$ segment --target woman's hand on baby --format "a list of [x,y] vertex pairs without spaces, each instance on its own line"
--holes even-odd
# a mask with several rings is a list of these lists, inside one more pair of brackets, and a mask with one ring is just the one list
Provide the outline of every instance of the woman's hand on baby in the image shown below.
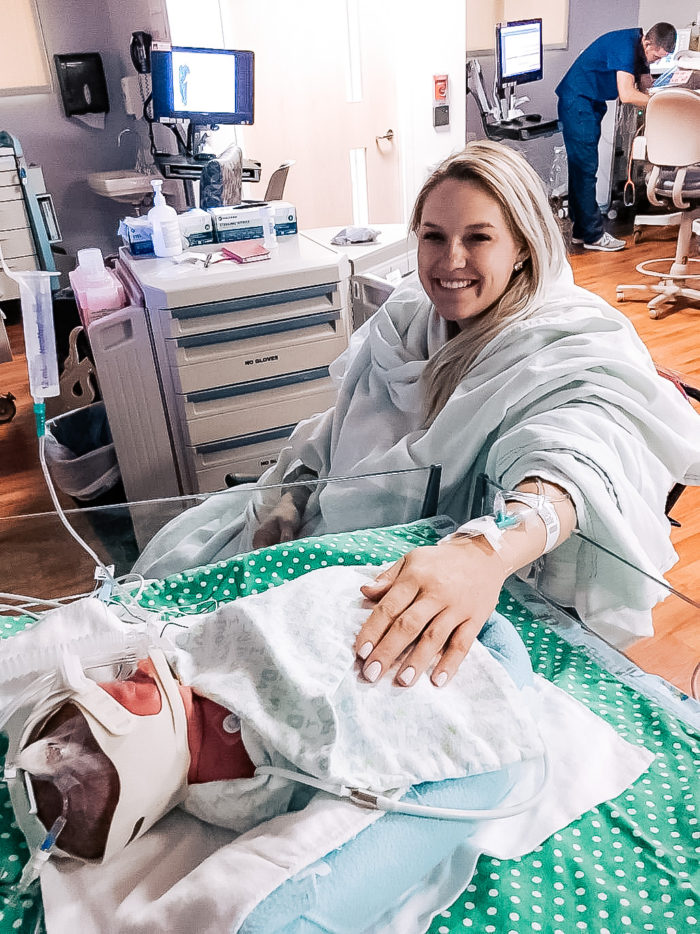
[[430,677],[435,686],[442,687],[451,679],[466,656],[474,640],[495,607],[508,570],[500,558],[483,539],[470,539],[416,548],[371,582],[361,588],[363,594],[376,605],[356,638],[355,649],[363,664],[362,671],[366,680],[377,681],[401,658],[394,682],[400,686],[411,686],[435,662]]
[[252,543],[254,548],[261,548],[276,544],[293,540],[300,528],[302,519],[301,514],[292,492],[285,492],[279,502],[268,515],[258,528],[254,534]]

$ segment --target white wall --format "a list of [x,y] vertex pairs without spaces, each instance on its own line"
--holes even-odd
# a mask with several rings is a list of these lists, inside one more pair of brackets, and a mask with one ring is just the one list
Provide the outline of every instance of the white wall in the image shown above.
[[[409,218],[417,192],[430,171],[447,156],[463,148],[466,140],[465,46],[466,26],[466,0],[434,0],[429,4],[421,0],[404,0],[396,18],[397,34],[395,47],[397,59],[400,119],[403,144],[401,153],[405,215]],[[449,74],[450,96],[450,127],[434,128],[432,124],[433,74]]]
[[[384,12],[390,8],[394,37],[386,46],[384,55],[396,72],[395,83],[399,114],[398,125],[394,127],[400,147],[403,209],[405,218],[410,216],[415,196],[428,172],[449,154],[462,148],[465,142],[466,99],[465,86],[465,0],[435,0],[431,5],[422,0],[381,0]],[[435,74],[449,74],[451,119],[449,127],[433,128],[433,78]],[[226,32],[229,47],[241,41],[234,26],[245,27],[247,6],[236,16],[236,0],[221,0],[223,21],[233,24]],[[220,23],[216,0],[207,0],[198,7],[198,29],[216,36]],[[188,20],[188,0],[166,0],[173,34]],[[280,62],[280,88],[285,87],[283,78],[285,61]],[[252,133],[244,128],[241,135],[245,146]],[[289,190],[293,191],[298,178],[290,177]],[[315,138],[308,141],[311,146],[318,147],[320,143]],[[314,97],[310,94],[305,99],[313,106]],[[248,154],[258,158],[254,145]],[[287,156],[282,145],[279,156]],[[248,196],[254,198],[256,191],[248,191]],[[297,206],[303,216],[303,204]],[[299,78],[300,65],[294,75]],[[259,17],[259,3],[255,12]],[[258,121],[265,118],[258,113]],[[332,0],[339,5],[343,0]]]

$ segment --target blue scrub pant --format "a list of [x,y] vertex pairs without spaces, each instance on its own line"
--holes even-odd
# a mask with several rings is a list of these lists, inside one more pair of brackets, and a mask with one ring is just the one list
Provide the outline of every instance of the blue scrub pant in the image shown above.
[[598,167],[598,148],[601,132],[601,123],[607,109],[606,103],[578,96],[560,98],[558,102],[558,114],[568,161],[568,195],[569,215],[573,224],[572,235],[586,243],[593,243],[601,237],[604,231],[602,217],[596,196],[596,179]]

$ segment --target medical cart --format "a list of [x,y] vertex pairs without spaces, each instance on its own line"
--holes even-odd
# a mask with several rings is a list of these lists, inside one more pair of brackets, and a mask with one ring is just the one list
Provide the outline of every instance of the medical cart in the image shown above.
[[[131,296],[131,305],[90,323],[88,332],[127,497],[131,501],[223,489],[231,475],[259,475],[274,462],[297,422],[330,407],[336,398],[327,367],[347,346],[350,330],[349,293],[349,262],[345,256],[299,235],[280,237],[271,259],[242,265],[227,261],[200,266],[163,259],[134,257],[123,247],[116,267]],[[214,245],[193,248],[206,255]]]

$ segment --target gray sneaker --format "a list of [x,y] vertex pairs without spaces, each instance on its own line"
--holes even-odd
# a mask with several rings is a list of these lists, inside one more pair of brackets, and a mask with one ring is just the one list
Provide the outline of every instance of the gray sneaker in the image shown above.
[[626,246],[626,241],[615,238],[606,231],[598,240],[590,244],[586,243],[583,244],[584,249],[611,252],[623,250]]

